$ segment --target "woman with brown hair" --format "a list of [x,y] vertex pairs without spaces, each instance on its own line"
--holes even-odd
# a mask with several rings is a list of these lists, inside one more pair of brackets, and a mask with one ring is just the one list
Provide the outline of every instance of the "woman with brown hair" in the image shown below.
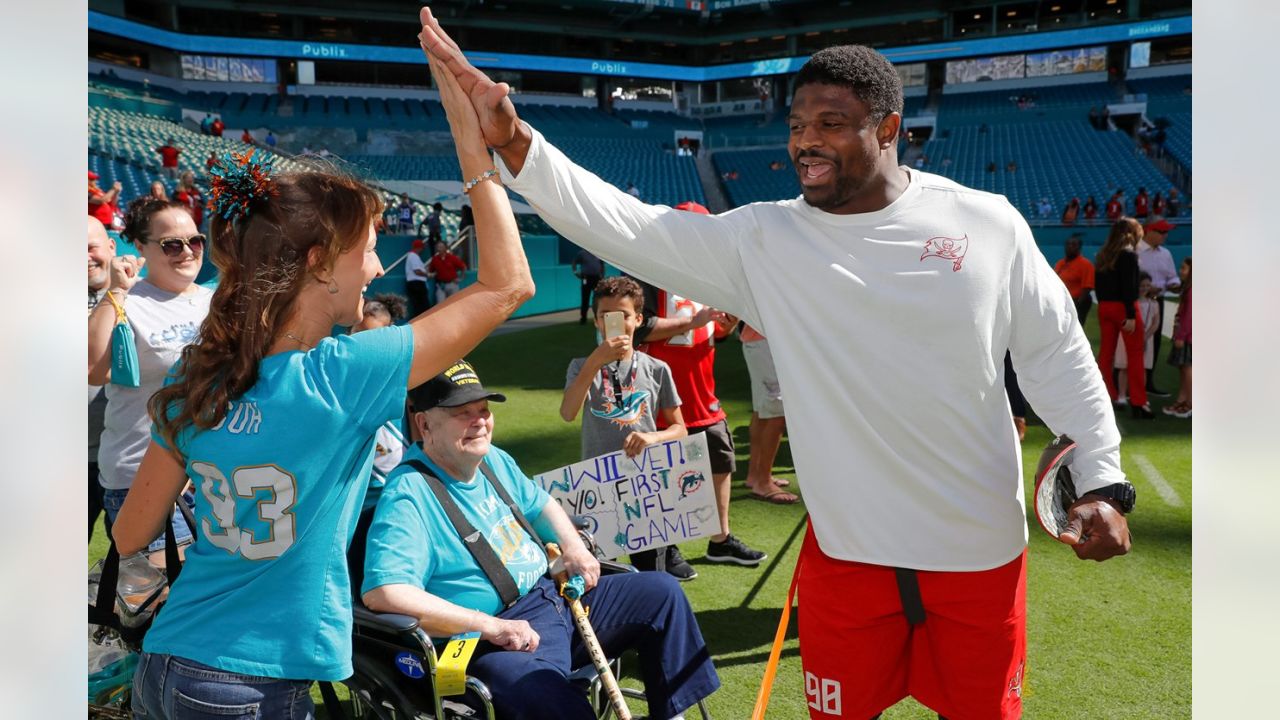
[[[107,401],[97,460],[108,524],[115,523],[148,446],[151,423],[147,410],[148,399],[163,385],[167,373],[185,347],[196,340],[199,328],[209,311],[211,292],[194,281],[201,270],[206,244],[183,204],[147,195],[134,200],[128,207],[124,235],[137,249],[139,255],[118,255],[110,260],[107,291],[88,318],[88,383],[96,386],[105,385]],[[113,333],[119,322],[127,323],[132,335],[132,350],[136,357],[136,374],[112,376]],[[182,543],[191,537],[190,529],[170,502],[175,538]],[[164,548],[163,535],[155,531],[145,541],[153,552]]]
[[114,533],[121,554],[132,552],[153,537],[189,476],[196,487],[195,517],[200,530],[182,571],[148,633],[135,678],[134,708],[151,719],[204,716],[311,717],[310,682],[341,680],[351,675],[352,596],[345,555],[369,481],[377,428],[404,412],[406,391],[441,372],[473,348],[534,292],[509,201],[497,181],[473,108],[451,75],[433,69],[476,215],[481,262],[476,283],[407,324],[331,338],[332,327],[357,325],[362,317],[363,291],[383,270],[375,250],[374,222],[384,209],[376,193],[354,179],[327,172],[309,171],[272,175],[268,161],[252,148],[223,160],[212,185],[211,258],[222,275],[198,341],[184,352],[165,388],[152,397],[153,437]]
[[[1118,401],[1116,384],[1113,378],[1116,350],[1119,341],[1123,341],[1127,357],[1140,359],[1143,355],[1144,336],[1142,322],[1137,305],[1139,290],[1139,270],[1135,248],[1143,236],[1143,227],[1133,218],[1121,217],[1113,224],[1106,242],[1095,258],[1095,291],[1098,301],[1098,315],[1100,330],[1100,348],[1098,362],[1113,405]],[[1152,419],[1154,415],[1149,407],[1145,387],[1145,369],[1142,362],[1129,361],[1128,368],[1129,403],[1133,417],[1143,419]]]

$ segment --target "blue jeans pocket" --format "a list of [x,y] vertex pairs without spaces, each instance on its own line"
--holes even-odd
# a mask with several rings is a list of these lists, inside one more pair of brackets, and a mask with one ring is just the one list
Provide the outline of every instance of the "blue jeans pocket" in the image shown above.
[[173,688],[173,714],[174,720],[201,720],[205,719],[230,720],[256,720],[259,716],[260,703],[234,705],[211,703],[191,698],[184,694],[179,689]]

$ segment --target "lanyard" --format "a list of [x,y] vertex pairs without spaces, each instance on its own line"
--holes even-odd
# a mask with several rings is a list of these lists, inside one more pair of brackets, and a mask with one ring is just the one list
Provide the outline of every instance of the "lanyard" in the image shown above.
[[[625,407],[627,398],[623,393],[623,385],[621,384],[617,370],[620,369],[620,360],[612,366],[606,366],[613,386],[615,407],[620,408]],[[634,350],[630,368],[630,386],[634,388],[638,370]]]

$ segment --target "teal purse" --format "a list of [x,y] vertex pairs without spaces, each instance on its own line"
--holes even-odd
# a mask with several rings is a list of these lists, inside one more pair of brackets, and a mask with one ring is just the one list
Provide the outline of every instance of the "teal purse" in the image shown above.
[[134,334],[125,314],[123,307],[109,291],[107,297],[115,308],[117,319],[117,323],[112,331],[111,346],[111,384],[130,387],[140,387],[140,370]]

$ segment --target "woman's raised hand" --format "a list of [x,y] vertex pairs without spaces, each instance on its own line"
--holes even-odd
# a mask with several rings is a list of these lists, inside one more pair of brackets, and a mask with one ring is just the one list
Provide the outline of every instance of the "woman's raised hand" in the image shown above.
[[452,74],[441,68],[440,62],[428,54],[428,63],[451,129],[460,158],[465,154],[473,156],[480,154],[484,155],[487,162],[487,151],[477,115],[474,107]]
[[494,83],[489,77],[469,63],[458,46],[441,27],[428,8],[424,6],[420,12],[422,30],[419,36],[420,43],[432,64],[432,70],[444,98],[442,76],[451,77],[461,92],[471,103],[485,142],[491,147],[499,149],[510,143],[515,137],[519,120],[509,96],[510,88],[506,83]]

